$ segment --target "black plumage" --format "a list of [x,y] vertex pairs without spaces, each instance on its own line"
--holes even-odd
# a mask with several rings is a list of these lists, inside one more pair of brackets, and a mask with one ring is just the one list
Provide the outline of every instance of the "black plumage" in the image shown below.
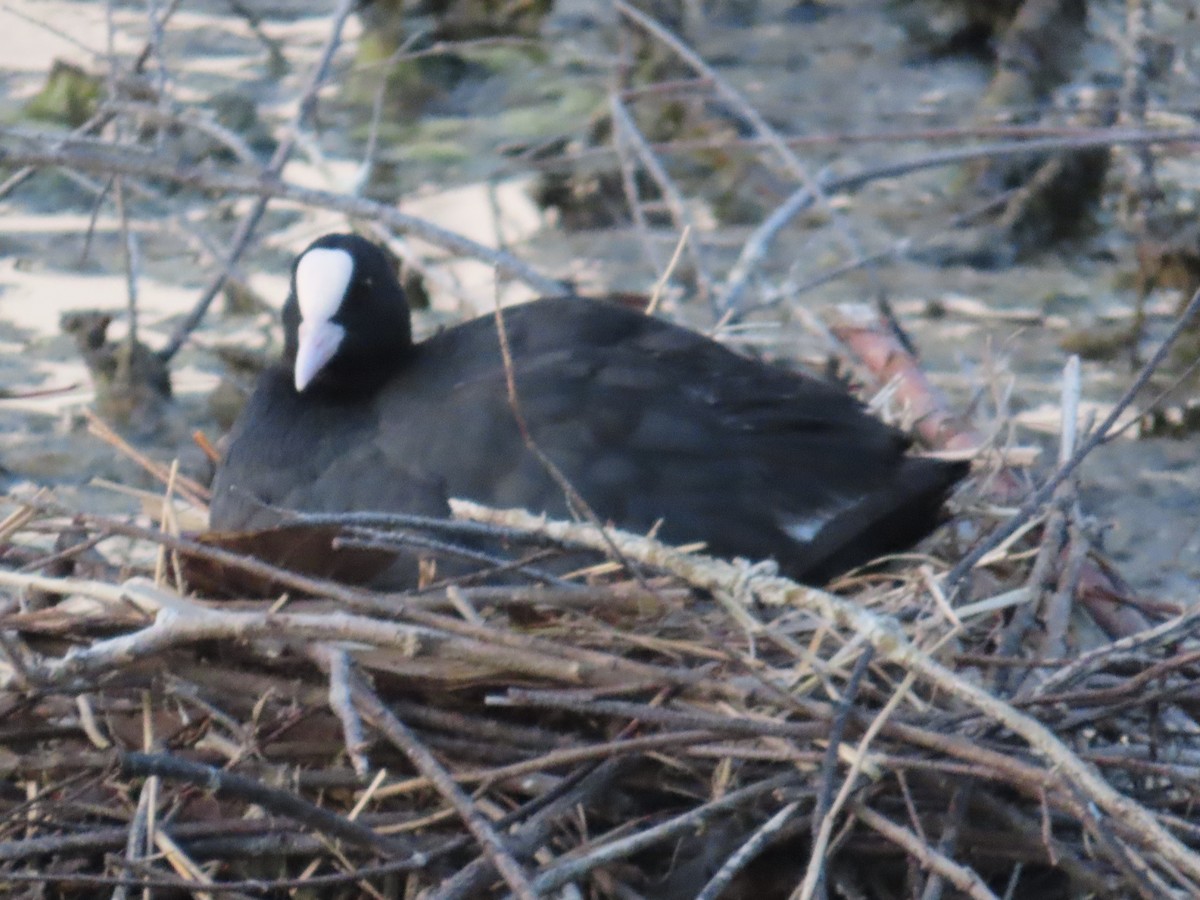
[[[966,472],[966,465],[910,456],[908,436],[874,418],[842,387],[744,357],[699,334],[622,307],[565,296],[512,307],[504,311],[520,407],[534,440],[602,519],[633,531],[646,531],[662,519],[659,535],[668,542],[705,541],[713,554],[775,559],[790,576],[816,584],[882,554],[906,549],[936,526],[946,494]],[[277,522],[276,506],[314,512],[381,511],[445,515],[447,497],[463,497],[499,507],[519,506],[561,517],[569,513],[563,491],[524,443],[509,401],[495,318],[477,318],[413,345],[404,295],[381,249],[352,235],[328,235],[313,243],[293,266],[292,289],[283,312],[286,347],[281,362],[265,371],[235,429],[214,483],[211,526],[222,531],[259,527]]]

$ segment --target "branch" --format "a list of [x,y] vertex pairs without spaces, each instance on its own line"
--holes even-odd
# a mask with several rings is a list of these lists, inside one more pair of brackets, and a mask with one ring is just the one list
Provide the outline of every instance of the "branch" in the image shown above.
[[477,259],[526,284],[544,295],[561,296],[572,292],[568,284],[548,278],[511,254],[490,248],[422,219],[403,213],[391,206],[359,197],[303,187],[287,181],[228,171],[220,172],[197,166],[187,166],[162,156],[138,152],[138,148],[67,139],[41,132],[31,134],[18,129],[0,127],[0,139],[19,137],[37,139],[39,146],[14,147],[10,141],[0,146],[0,166],[59,166],[99,174],[121,174],[150,179],[159,179],[201,191],[222,194],[239,194],[285,200],[304,206],[333,210],[355,218],[379,221],[399,231],[415,235],[450,252]]
[[[275,179],[281,173],[298,141],[302,129],[315,110],[317,93],[324,82],[335,51],[340,44],[345,22],[355,7],[357,0],[338,0],[329,35],[302,95],[294,118],[285,138],[278,146],[262,175],[263,179]],[[159,355],[164,361],[168,361],[176,354],[192,331],[197,327],[226,281],[228,272],[232,270],[249,245],[255,229],[265,212],[270,198],[261,195],[240,223],[216,277],[210,284],[192,310],[179,326]]]

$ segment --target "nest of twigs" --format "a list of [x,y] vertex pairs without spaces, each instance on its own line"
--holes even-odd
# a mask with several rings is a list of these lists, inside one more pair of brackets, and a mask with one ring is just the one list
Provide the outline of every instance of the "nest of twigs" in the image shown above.
[[[1079,653],[1088,616],[1123,602],[1099,565],[1057,534],[1053,504],[1045,526],[986,558],[973,579],[952,586],[943,578],[965,530],[946,531],[929,554],[843,580],[835,593],[799,586],[760,566],[671,550],[646,537],[458,504],[459,525],[363,518],[294,524],[347,553],[396,545],[442,548],[482,529],[511,562],[498,571],[444,581],[408,594],[384,594],[286,570],[226,546],[60,508],[40,494],[0,524],[5,549],[2,663],[5,788],[0,878],[15,890],[76,896],[154,888],[155,896],[490,897],[963,897],[1196,896],[1200,890],[1200,829],[1192,815],[1197,771],[1193,614]],[[102,543],[122,542],[133,564],[119,570],[94,551]],[[986,511],[960,513],[959,524],[987,528]],[[215,597],[223,572],[239,596]],[[576,572],[554,564],[567,553]]]

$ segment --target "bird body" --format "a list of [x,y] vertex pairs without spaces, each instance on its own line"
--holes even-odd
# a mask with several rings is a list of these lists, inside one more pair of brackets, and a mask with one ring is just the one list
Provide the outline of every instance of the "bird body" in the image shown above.
[[[661,521],[659,536],[672,543],[703,541],[714,554],[775,559],[786,573],[816,583],[884,553],[908,547],[934,527],[947,491],[966,473],[963,465],[907,455],[908,437],[873,417],[840,386],[746,358],[697,333],[626,308],[576,297],[542,299],[503,311],[517,403],[513,410],[495,317],[477,318],[412,345],[403,293],[377,247],[353,236],[326,236],[300,257],[285,314],[284,360],[265,371],[237,425],[214,483],[212,526],[224,530],[260,527],[278,521],[278,507],[317,512],[378,511],[445,515],[447,496],[565,516],[570,512],[564,491],[524,439],[517,412],[537,448],[549,458],[601,519],[634,531],[647,531]],[[306,259],[328,262],[316,276]]]

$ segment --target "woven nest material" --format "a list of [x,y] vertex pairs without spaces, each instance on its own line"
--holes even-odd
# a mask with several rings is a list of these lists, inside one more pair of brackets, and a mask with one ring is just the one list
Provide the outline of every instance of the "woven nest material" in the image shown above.
[[[1062,550],[1051,513],[1037,545],[1027,536],[988,558],[952,597],[936,555],[895,560],[885,571],[843,579],[833,593],[797,585],[760,566],[677,551],[645,537],[457,503],[462,528],[486,527],[525,567],[547,565],[555,554],[594,553],[594,561],[548,584],[520,569],[388,595],[289,571],[246,555],[254,543],[220,546],[61,508],[39,495],[3,522],[6,604],[0,681],[6,778],[0,876],[18,891],[48,885],[61,897],[144,887],[253,896],[392,897],[913,897],[1196,896],[1200,891],[1200,829],[1193,816],[1197,772],[1195,613],[1168,619],[1118,641],[1097,640],[1094,618],[1124,603],[1095,560]],[[454,536],[387,519],[299,523],[317,547],[454,540]],[[990,524],[967,509],[933,551],[952,560],[964,529]],[[117,570],[94,547],[122,540],[147,562]],[[215,597],[223,572],[239,596]],[[208,587],[189,591],[189,572]]]

